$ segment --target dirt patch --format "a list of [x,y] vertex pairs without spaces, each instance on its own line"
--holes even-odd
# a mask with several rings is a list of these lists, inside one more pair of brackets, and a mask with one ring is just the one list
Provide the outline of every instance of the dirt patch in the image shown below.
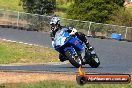
[[126,4],[126,7],[132,7],[132,3],[128,4]]
[[76,75],[66,74],[60,73],[58,74],[54,73],[56,74],[52,73],[33,73],[19,72],[0,72],[0,84],[7,83],[15,83],[26,82],[26,83],[30,82],[34,82],[48,80],[55,80],[70,81],[76,81]]

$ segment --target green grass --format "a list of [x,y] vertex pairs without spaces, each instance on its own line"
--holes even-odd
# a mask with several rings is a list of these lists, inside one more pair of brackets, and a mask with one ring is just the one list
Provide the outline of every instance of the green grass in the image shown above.
[[69,6],[74,2],[72,0],[69,2],[66,1],[68,0],[57,0],[57,11],[56,9],[55,14],[61,17],[66,18],[66,13],[69,8]]
[[86,84],[82,86],[78,85],[74,80],[74,82],[66,81],[40,81],[42,82],[28,83],[24,83],[10,84],[4,84],[0,86],[4,86],[1,88],[132,88],[132,83],[128,84]]
[[[11,10],[15,11],[19,11],[23,12],[24,11],[22,7],[21,5],[20,7],[20,0],[0,0],[0,9]],[[65,18],[66,16],[66,11],[72,3],[73,2],[68,2],[68,4],[66,0],[57,0],[57,11],[56,9],[55,14],[61,17]]]
[[[0,9],[11,10],[20,11],[24,11],[22,7],[21,5],[20,7],[20,2],[19,4],[20,0],[0,0]],[[57,4],[57,11],[56,9],[55,14],[61,17],[65,18],[66,16],[66,11],[73,2],[75,0],[56,0]],[[132,7],[128,7],[128,10],[132,12]]]
[[23,11],[23,10],[22,6],[19,5],[19,1],[21,0],[0,0],[0,9],[10,10],[19,11]]
[[18,63],[40,63],[51,62],[55,62],[59,61],[58,58],[58,53],[54,50],[50,48],[39,47],[26,45],[17,43],[7,42],[0,40],[0,64]]
[[131,6],[126,9],[132,13],[132,6]]
[[[10,10],[17,11],[24,11],[22,7],[21,5],[20,7],[20,0],[0,0],[0,9]],[[66,11],[71,4],[73,2],[68,2],[67,4],[66,0],[57,0],[57,11],[56,9],[55,14],[62,17],[66,17]]]
[[57,9],[68,9],[69,7],[72,3],[73,2],[70,2],[66,3],[63,4],[59,3],[57,5]]
[[66,13],[61,11],[57,11],[54,13],[58,16],[63,17],[61,18],[66,18]]

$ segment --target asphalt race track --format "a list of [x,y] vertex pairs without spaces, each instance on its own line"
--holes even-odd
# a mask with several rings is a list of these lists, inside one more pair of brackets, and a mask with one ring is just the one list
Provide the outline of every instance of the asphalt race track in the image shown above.
[[[95,49],[95,50],[98,55],[100,59],[101,65],[97,68],[92,68],[88,65],[84,66],[84,67],[87,72],[94,73],[127,73],[131,74],[132,72],[132,42],[119,41],[115,40],[100,39],[96,38],[89,38],[89,40],[91,44]],[[0,28],[0,38],[1,38],[18,41],[27,43],[31,43],[43,46],[50,47],[51,47],[51,41],[49,35],[49,33],[45,33],[29,31],[24,31],[15,29],[5,28]],[[21,70],[38,71],[45,71],[62,72],[75,72],[78,70],[68,63],[61,63],[61,62],[59,63],[42,64],[30,65],[22,65],[24,66],[18,65],[17,66],[11,65],[0,65],[0,70]]]
[[51,42],[50,35],[48,33],[44,33],[31,31],[27,31],[15,29],[5,28],[0,28],[0,38],[12,40],[14,40],[19,42],[23,42],[27,43],[40,45],[48,47],[51,47]]

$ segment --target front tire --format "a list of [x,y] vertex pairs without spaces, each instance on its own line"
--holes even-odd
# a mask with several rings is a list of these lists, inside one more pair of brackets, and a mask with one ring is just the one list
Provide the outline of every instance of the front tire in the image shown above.
[[63,62],[67,60],[62,54],[59,54],[59,59],[62,63]]
[[81,59],[77,56],[76,56],[69,50],[68,49],[65,53],[65,55],[71,64],[77,68],[79,68],[81,64]]

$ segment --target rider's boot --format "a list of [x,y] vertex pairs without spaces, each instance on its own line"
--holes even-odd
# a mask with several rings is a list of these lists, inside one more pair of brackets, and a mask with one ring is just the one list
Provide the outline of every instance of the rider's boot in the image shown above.
[[59,54],[59,58],[61,62],[63,62],[67,60],[62,54]]
[[89,44],[88,40],[86,43],[85,41],[86,47],[87,47],[89,51],[93,51],[95,49]]

